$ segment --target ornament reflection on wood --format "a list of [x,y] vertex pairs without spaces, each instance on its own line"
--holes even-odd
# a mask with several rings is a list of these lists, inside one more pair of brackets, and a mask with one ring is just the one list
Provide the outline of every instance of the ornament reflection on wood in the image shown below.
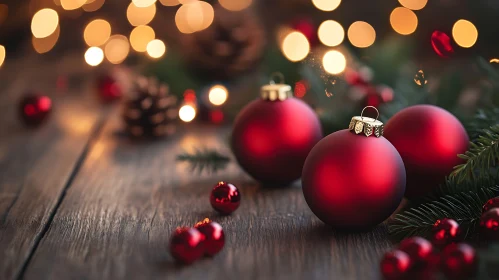
[[174,122],[178,114],[176,106],[176,97],[169,94],[169,90],[167,86],[163,84],[159,84],[154,78],[147,79],[142,77],[137,79],[135,87],[132,90],[131,95],[126,101],[123,116],[126,128],[130,135],[134,137],[157,137],[169,135],[175,132],[175,127]]
[[27,126],[36,126],[40,125],[45,122],[48,118],[52,110],[52,102],[50,98],[46,96],[37,94],[27,94],[21,101],[19,107],[19,113],[21,118]]

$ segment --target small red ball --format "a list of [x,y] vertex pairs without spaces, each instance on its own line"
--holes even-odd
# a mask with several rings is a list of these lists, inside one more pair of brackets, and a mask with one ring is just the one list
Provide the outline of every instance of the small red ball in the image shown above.
[[183,263],[188,264],[192,263],[204,255],[204,247],[203,245],[204,237],[197,229],[193,228],[178,228],[175,232],[171,239],[170,246],[170,251],[173,257],[178,261]]
[[452,219],[445,218],[441,220],[437,220],[433,227],[433,237],[432,241],[435,246],[439,247],[443,247],[451,243],[459,242],[460,236],[460,229],[459,225],[456,221]]
[[21,118],[27,125],[32,126],[36,126],[41,124],[46,121],[52,110],[52,102],[50,98],[46,96],[33,94],[34,95],[29,95],[23,98],[21,101],[19,109]]
[[384,278],[384,279],[391,280],[402,279],[406,277],[411,268],[411,260],[408,254],[402,251],[398,250],[394,250],[385,254],[381,262],[381,272]]
[[490,210],[491,209],[495,208],[499,208],[499,197],[496,197],[489,200],[484,204],[482,209],[482,213],[484,213]]
[[499,241],[499,208],[493,208],[482,214],[480,221],[481,232],[488,240]]
[[122,90],[118,82],[112,77],[108,75],[104,75],[98,79],[98,87],[99,95],[102,101],[107,102],[112,102],[121,98],[122,94]]
[[225,243],[225,239],[224,232],[221,225],[206,218],[205,220],[196,224],[195,227],[197,229],[204,235],[204,248],[205,254],[209,256],[213,256],[219,252],[223,249]]
[[472,277],[475,273],[477,269],[477,260],[475,251],[473,247],[467,244],[463,243],[457,244],[452,244],[446,247],[442,253],[442,257],[441,268],[445,276],[449,279],[468,279]]
[[399,250],[406,252],[411,258],[413,260],[417,262],[427,262],[432,255],[433,249],[432,243],[427,240],[421,237],[411,237],[413,238],[408,238],[402,241],[399,246]]
[[412,198],[426,195],[435,189],[441,183],[445,181],[445,177],[450,174],[454,167],[464,161],[456,155],[466,153],[469,139],[464,127],[455,116],[443,109],[432,105],[415,105],[402,110],[393,116],[387,123],[384,130],[385,137],[393,144],[400,154],[404,162],[407,174],[406,197]]
[[239,206],[241,197],[239,190],[232,184],[225,182],[219,182],[213,189],[211,193],[210,200],[212,206],[215,210],[224,215],[230,214],[236,210]]

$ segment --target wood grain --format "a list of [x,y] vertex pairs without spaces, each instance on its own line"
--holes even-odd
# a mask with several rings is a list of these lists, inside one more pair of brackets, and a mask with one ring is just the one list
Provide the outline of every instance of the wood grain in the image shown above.
[[[181,150],[201,145],[226,149],[223,145],[228,129],[192,126],[168,140],[135,144],[120,135],[120,121],[116,112],[107,123],[73,182],[24,275],[25,279],[280,279],[378,279],[378,264],[380,255],[390,247],[385,227],[381,226],[370,232],[356,234],[338,233],[323,225],[309,210],[303,198],[299,184],[288,188],[263,188],[255,184],[234,164],[220,175],[197,176],[174,162],[175,155]],[[227,238],[225,249],[212,259],[207,258],[187,267],[176,265],[168,253],[169,238],[176,227],[192,225],[206,216],[222,224]],[[242,205],[232,216],[222,217],[214,213],[209,204],[208,198],[212,186],[219,180],[227,180],[236,184],[242,192]]]

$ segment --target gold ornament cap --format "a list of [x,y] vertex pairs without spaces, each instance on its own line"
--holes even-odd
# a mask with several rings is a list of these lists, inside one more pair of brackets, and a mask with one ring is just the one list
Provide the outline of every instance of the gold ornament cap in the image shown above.
[[[284,77],[282,73],[272,73],[270,83],[267,85],[262,86],[261,91],[261,98],[265,100],[274,101],[282,101],[293,96],[292,89],[290,85],[284,84]],[[279,82],[277,84],[273,78],[279,78]]]
[[[378,120],[379,116],[379,111],[373,106],[366,106],[362,111],[360,116],[354,116],[351,120],[349,126],[349,130],[356,134],[362,134],[368,137],[373,135],[379,137],[383,135],[384,126],[382,122]],[[363,116],[364,111],[368,108],[373,108],[377,113],[376,119]]]

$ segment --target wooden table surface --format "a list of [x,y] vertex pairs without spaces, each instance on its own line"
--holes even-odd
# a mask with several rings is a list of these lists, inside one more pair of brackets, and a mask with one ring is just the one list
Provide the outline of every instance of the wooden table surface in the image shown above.
[[[0,87],[0,279],[302,279],[379,279],[379,257],[391,247],[385,226],[381,225],[370,232],[351,234],[335,232],[318,220],[306,205],[298,182],[290,188],[262,188],[234,164],[218,175],[195,175],[184,166],[175,164],[176,153],[198,146],[216,147],[225,152],[227,148],[223,145],[230,128],[194,124],[181,126],[178,133],[171,138],[153,142],[133,143],[123,136],[119,108],[103,106],[96,101],[91,77],[71,82],[67,93],[59,93],[55,86],[56,73],[67,73],[72,61],[60,61],[48,71],[41,61],[38,68],[9,64],[9,71],[1,70]],[[188,266],[177,266],[169,254],[168,245],[170,236],[176,227],[192,225],[207,216],[223,225],[226,236],[225,249],[213,258],[207,258]],[[55,102],[54,112],[49,122],[37,129],[29,129],[22,126],[16,114],[18,100],[24,91],[33,87],[51,94]],[[241,207],[230,216],[219,216],[211,209],[208,198],[213,185],[220,180],[227,180],[238,186],[242,194]]]

